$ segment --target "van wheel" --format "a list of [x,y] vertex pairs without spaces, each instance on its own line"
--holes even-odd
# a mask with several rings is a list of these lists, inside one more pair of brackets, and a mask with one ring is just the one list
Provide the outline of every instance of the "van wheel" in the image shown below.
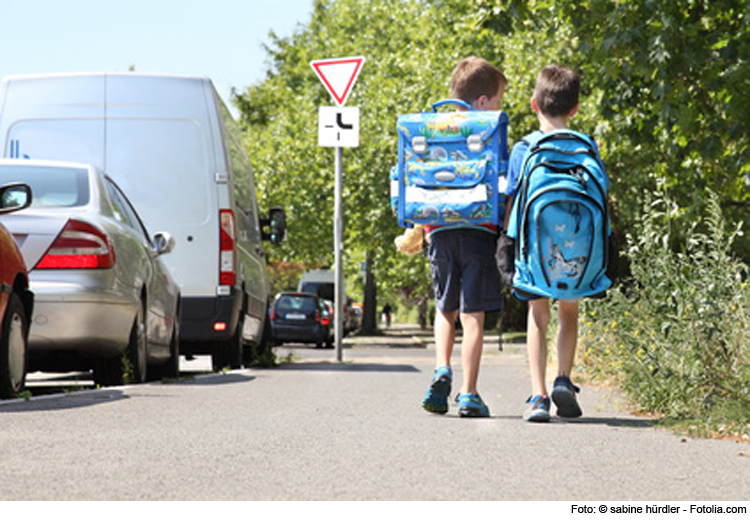
[[5,314],[2,321],[2,336],[0,340],[0,398],[12,398],[22,391],[24,387],[27,369],[27,330],[28,326],[26,313],[23,304],[16,293],[10,293]]
[[248,368],[254,364],[262,364],[268,356],[273,354],[270,350],[273,344],[271,327],[270,322],[270,318],[266,316],[264,323],[263,329],[259,340],[257,344],[253,344],[249,346],[244,347],[243,352],[243,365]]
[[242,322],[241,319],[232,337],[217,344],[212,356],[212,365],[213,371],[217,372],[226,368],[235,369],[241,368],[242,364],[243,349],[242,342]]

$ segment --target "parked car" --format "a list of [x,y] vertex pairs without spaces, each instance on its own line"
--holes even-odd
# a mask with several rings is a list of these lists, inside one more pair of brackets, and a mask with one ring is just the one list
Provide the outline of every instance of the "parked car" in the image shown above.
[[286,342],[315,343],[317,347],[332,347],[334,336],[332,330],[332,318],[326,303],[315,294],[295,292],[282,292],[275,297],[270,310],[271,335],[276,346]]
[[30,288],[34,294],[34,318],[29,337],[29,370],[57,371],[92,370],[98,385],[120,385],[126,376],[136,383],[163,376],[177,376],[179,368],[180,290],[162,261],[162,256],[170,252],[175,242],[166,231],[149,235],[135,210],[117,185],[93,165],[22,160],[0,160],[0,183],[25,181],[32,189],[33,200],[29,209],[8,214],[3,220],[17,242],[29,273]]
[[214,370],[250,364],[256,351],[264,349],[270,333],[267,317],[271,294],[265,259],[265,241],[275,244],[284,241],[286,222],[283,208],[271,207],[266,215],[259,210],[255,185],[243,134],[209,79],[201,76],[164,75],[135,72],[108,73],[104,72],[7,76],[0,85],[0,148],[5,158],[60,160],[92,164],[114,179],[133,203],[148,229],[169,231],[179,244],[164,260],[183,294],[183,316],[180,350],[183,355],[211,355]]
[[363,304],[353,302],[349,304],[349,315],[350,327],[351,331],[359,330],[362,324],[363,312]]
[[[0,281],[2,285],[0,292],[0,398],[12,398],[24,389],[27,367],[27,347],[29,326],[33,309],[33,295],[30,290],[27,270],[19,250],[13,238],[4,225],[0,224]],[[31,190],[26,184],[18,183],[0,187],[0,213],[4,214],[28,207],[31,202]]]

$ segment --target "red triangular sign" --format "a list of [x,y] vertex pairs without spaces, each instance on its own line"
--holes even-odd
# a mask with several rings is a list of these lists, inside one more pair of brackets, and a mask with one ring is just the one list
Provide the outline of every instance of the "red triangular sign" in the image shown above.
[[343,106],[347,99],[365,61],[364,57],[351,57],[345,58],[315,60],[310,63],[312,67],[330,94],[339,106]]

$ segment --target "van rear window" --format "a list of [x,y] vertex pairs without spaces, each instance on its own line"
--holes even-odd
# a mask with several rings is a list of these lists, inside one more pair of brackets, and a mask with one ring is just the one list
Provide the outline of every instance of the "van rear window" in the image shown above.
[[146,224],[150,226],[167,226],[175,224],[194,225],[205,223],[209,217],[211,200],[215,188],[214,175],[209,164],[212,156],[207,147],[208,142],[200,125],[195,121],[180,119],[107,119],[107,171],[136,207]]

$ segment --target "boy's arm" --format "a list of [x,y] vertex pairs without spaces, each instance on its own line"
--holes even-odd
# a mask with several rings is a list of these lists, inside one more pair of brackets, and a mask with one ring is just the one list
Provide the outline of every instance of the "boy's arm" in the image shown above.
[[522,167],[523,159],[528,149],[528,144],[523,141],[517,141],[512,150],[508,165],[508,182],[506,190],[506,202],[503,229],[507,229],[514,196],[517,190],[518,180]]

